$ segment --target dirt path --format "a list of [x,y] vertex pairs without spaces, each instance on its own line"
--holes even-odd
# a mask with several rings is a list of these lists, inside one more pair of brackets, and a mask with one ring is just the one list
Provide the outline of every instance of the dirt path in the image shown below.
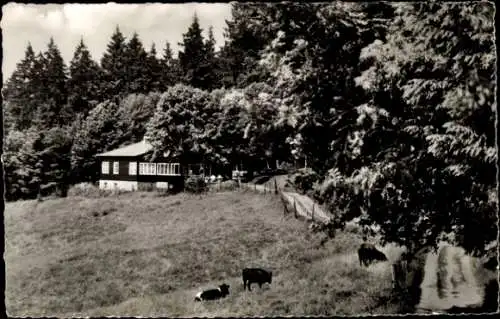
[[472,307],[478,307],[482,304],[484,288],[482,282],[477,275],[477,260],[473,257],[466,255],[462,248],[448,246],[444,246],[436,253],[431,252],[427,256],[424,268],[424,277],[420,286],[421,290],[421,296],[420,301],[417,306],[417,311],[424,312],[444,311],[453,307],[463,308]]

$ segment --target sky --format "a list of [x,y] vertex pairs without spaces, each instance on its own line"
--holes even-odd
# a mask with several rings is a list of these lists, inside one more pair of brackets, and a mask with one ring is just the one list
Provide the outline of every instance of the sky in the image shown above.
[[31,4],[8,3],[2,7],[3,16],[1,22],[3,41],[3,56],[2,69],[4,81],[11,75],[15,68],[17,63],[23,59],[28,42],[32,44],[35,54],[46,49],[51,36],[60,50],[66,65],[71,61],[75,49],[82,37],[94,60],[99,61],[117,25],[128,40],[135,30],[138,34],[147,51],[154,42],[159,57],[165,46],[165,42],[169,41],[175,56],[179,48],[178,43],[182,41],[182,34],[186,32],[196,11],[205,37],[207,37],[208,27],[212,25],[217,47],[222,46],[224,42],[223,33],[225,21],[231,18],[230,3],[190,3],[168,4],[157,3],[145,4],[119,4],[112,2],[104,4],[45,4],[41,5]]

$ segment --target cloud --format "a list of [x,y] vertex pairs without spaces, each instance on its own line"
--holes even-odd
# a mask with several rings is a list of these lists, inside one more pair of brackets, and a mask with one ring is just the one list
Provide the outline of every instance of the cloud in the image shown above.
[[3,16],[1,22],[3,37],[3,51],[4,55],[2,68],[4,79],[12,73],[16,64],[23,58],[27,43],[31,42],[35,52],[45,51],[50,38],[53,37],[62,54],[67,65],[71,60],[76,46],[82,37],[87,45],[94,59],[99,61],[117,25],[126,37],[130,37],[133,32],[137,32],[145,47],[149,48],[152,43],[156,44],[157,51],[160,55],[167,40],[175,52],[179,49],[178,44],[192,21],[193,15],[197,13],[204,34],[206,37],[209,26],[213,26],[216,46],[220,46],[224,43],[223,32],[225,25],[225,19],[230,19],[231,12],[229,3],[200,3],[166,4],[153,3],[147,4],[119,4],[110,2],[105,4],[51,4],[43,5],[10,3],[3,6]]

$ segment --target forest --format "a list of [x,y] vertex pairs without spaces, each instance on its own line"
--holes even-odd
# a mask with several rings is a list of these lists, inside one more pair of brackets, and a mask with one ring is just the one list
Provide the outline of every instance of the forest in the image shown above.
[[274,167],[276,162],[304,166],[296,175],[297,187],[317,200],[344,222],[358,217],[363,225],[378,225],[383,240],[415,248],[436,243],[445,236],[471,252],[479,253],[497,237],[498,180],[495,119],[496,115],[496,54],[494,42],[494,4],[487,2],[457,3],[367,3],[334,2],[330,3],[232,3],[232,15],[224,30],[225,44],[216,50],[212,29],[205,38],[196,15],[183,35],[180,51],[175,55],[168,42],[145,49],[137,33],[127,39],[117,26],[100,61],[94,61],[83,39],[75,49],[72,60],[66,65],[55,42],[51,38],[45,51],[37,53],[28,44],[23,58],[3,87],[5,196],[8,201],[35,198],[39,193],[65,195],[72,184],[96,181],[98,172],[94,155],[145,138],[154,146],[154,156],[169,150],[187,162],[196,161],[221,166],[239,164],[253,168]]

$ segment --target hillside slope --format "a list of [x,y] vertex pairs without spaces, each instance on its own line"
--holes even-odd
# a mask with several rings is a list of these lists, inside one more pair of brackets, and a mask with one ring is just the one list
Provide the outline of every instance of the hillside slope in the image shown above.
[[[96,199],[87,199],[79,197],[50,200],[40,203],[33,201],[8,203],[5,213],[6,308],[10,316],[69,316],[76,313],[82,316],[125,315],[146,316],[224,316],[321,315],[375,313],[395,313],[398,306],[390,302],[390,273],[386,265],[364,269],[358,266],[355,249],[362,240],[354,233],[341,234],[323,247],[319,247],[320,236],[307,233],[307,224],[289,217],[283,217],[281,204],[274,197],[249,193],[227,192],[208,195],[202,199],[185,195],[158,197],[153,193],[136,193]],[[270,268],[274,274],[272,286],[244,293],[240,276],[242,267],[255,266]],[[195,303],[192,298],[199,289],[216,286],[223,282],[230,284],[230,296],[222,300],[206,304]]]

